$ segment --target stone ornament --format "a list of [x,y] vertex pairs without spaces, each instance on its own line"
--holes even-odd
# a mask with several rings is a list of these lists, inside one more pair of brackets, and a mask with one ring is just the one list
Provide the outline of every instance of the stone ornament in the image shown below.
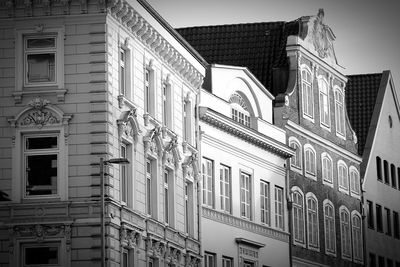
[[332,42],[334,38],[328,26],[324,24],[324,11],[323,9],[319,9],[319,11],[314,22],[312,30],[313,45],[318,54],[320,58],[325,58],[333,52]]
[[23,117],[20,124],[22,126],[35,126],[39,128],[39,129],[46,125],[59,124],[60,120],[49,110],[45,108],[50,102],[46,100],[40,98],[36,98],[32,100],[31,100],[28,105],[34,109]]

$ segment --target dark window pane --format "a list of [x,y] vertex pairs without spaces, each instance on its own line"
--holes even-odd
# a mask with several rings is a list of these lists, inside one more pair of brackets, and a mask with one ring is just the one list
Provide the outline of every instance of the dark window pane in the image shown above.
[[53,37],[51,38],[47,38],[29,39],[27,41],[27,48],[54,48],[55,46],[55,38]]
[[33,155],[27,156],[27,167],[26,171],[27,173],[26,190],[27,195],[38,195],[57,194],[57,155]]
[[27,265],[48,264],[58,264],[58,247],[32,247],[30,248],[25,248],[25,264]]
[[40,149],[57,148],[57,137],[55,136],[53,137],[39,137],[27,138],[26,143],[26,149]]
[[28,72],[28,82],[32,83],[39,82],[55,82],[55,53],[43,53],[41,54],[27,54]]

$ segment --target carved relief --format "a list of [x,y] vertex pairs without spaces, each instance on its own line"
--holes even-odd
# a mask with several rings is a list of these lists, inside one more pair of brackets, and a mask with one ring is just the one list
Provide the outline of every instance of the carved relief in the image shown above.
[[181,159],[181,158],[178,147],[178,140],[177,136],[174,136],[166,146],[164,149],[163,154],[163,164],[167,164],[172,165],[176,167],[179,162]]
[[71,236],[71,229],[70,225],[47,225],[37,224],[35,225],[14,226],[11,231],[13,236],[18,237],[31,237],[35,238],[38,242],[42,242],[45,239],[49,237],[65,237],[67,241],[67,245],[70,244]]
[[318,15],[317,15],[313,25],[312,32],[313,43],[314,47],[318,54],[320,58],[325,58],[331,54],[333,54],[333,49],[332,44],[333,38],[332,38],[330,30],[328,26],[324,24],[324,13],[323,9],[319,9]]
[[182,163],[183,173],[184,177],[188,176],[190,177],[194,177],[197,181],[199,177],[198,159],[198,155],[197,153],[193,153],[188,157],[187,157],[185,161]]
[[144,145],[145,153],[149,153],[154,155],[161,156],[161,154],[163,150],[163,144],[161,136],[161,128],[160,126],[156,126],[151,130],[149,131],[148,135],[144,137]]
[[127,111],[122,114],[121,119],[117,120],[117,123],[119,127],[119,132],[120,136],[125,138],[129,140],[130,139],[137,141],[138,134],[141,133],[137,119],[136,108],[132,108],[131,110]]
[[142,239],[142,234],[137,230],[132,230],[122,226],[122,228],[120,230],[120,238],[121,246],[125,247],[130,249],[139,247],[141,243]]

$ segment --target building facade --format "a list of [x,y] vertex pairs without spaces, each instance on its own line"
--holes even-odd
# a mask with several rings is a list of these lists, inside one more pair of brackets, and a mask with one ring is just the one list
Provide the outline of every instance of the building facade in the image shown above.
[[273,97],[246,68],[214,64],[209,66],[201,95],[200,110],[202,173],[202,218],[201,222],[202,246],[204,253],[204,267],[221,266],[227,267],[240,266],[290,266],[290,251],[288,217],[286,206],[287,180],[285,162],[295,152],[287,146],[285,132],[272,124],[272,103]]
[[363,159],[360,170],[362,180],[362,188],[365,192],[363,202],[366,219],[365,226],[365,237],[367,266],[400,266],[400,227],[399,223],[400,201],[400,158],[398,141],[400,137],[400,106],[390,71],[385,71],[381,73],[372,74],[350,75],[347,87],[347,104],[349,112],[349,117],[359,138],[359,153]]
[[[0,266],[44,266],[102,266],[103,260],[107,266],[198,266],[201,258],[199,218],[199,172],[196,109],[201,84],[205,73],[204,60],[144,1],[41,1],[0,1],[1,78],[0,115],[0,187],[11,199],[0,203]],[[102,195],[100,161],[104,158],[104,193]],[[126,158],[131,162],[126,165],[115,165],[116,158]],[[104,236],[102,232],[102,199],[104,199]]]
[[359,266],[364,263],[361,203],[360,176],[359,167],[362,159],[357,153],[357,139],[348,119],[345,102],[347,77],[342,73],[342,68],[338,65],[333,46],[335,37],[331,29],[324,22],[324,11],[320,10],[316,16],[305,16],[290,22],[269,22],[184,28],[178,30],[188,41],[208,62],[241,66],[246,66],[275,97],[274,104],[274,123],[286,130],[288,144],[297,151],[290,161],[289,188],[291,192],[288,203],[292,250],[292,266]]

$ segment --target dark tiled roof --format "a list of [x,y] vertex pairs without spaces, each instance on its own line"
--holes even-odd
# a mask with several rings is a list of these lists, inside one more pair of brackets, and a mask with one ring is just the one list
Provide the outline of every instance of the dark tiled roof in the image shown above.
[[279,94],[276,88],[274,91],[272,73],[274,68],[287,68],[289,65],[286,53],[286,44],[288,35],[298,35],[300,25],[298,21],[290,22],[270,22],[239,24],[210,26],[193,27],[189,28],[181,28],[177,30],[205,59],[209,64],[221,64],[247,67],[267,89],[275,95]]
[[357,135],[358,141],[358,153],[362,156],[364,149],[375,105],[382,78],[382,73],[378,73],[374,74],[352,75],[348,76],[348,81],[346,87],[346,105],[349,118],[352,126]]

